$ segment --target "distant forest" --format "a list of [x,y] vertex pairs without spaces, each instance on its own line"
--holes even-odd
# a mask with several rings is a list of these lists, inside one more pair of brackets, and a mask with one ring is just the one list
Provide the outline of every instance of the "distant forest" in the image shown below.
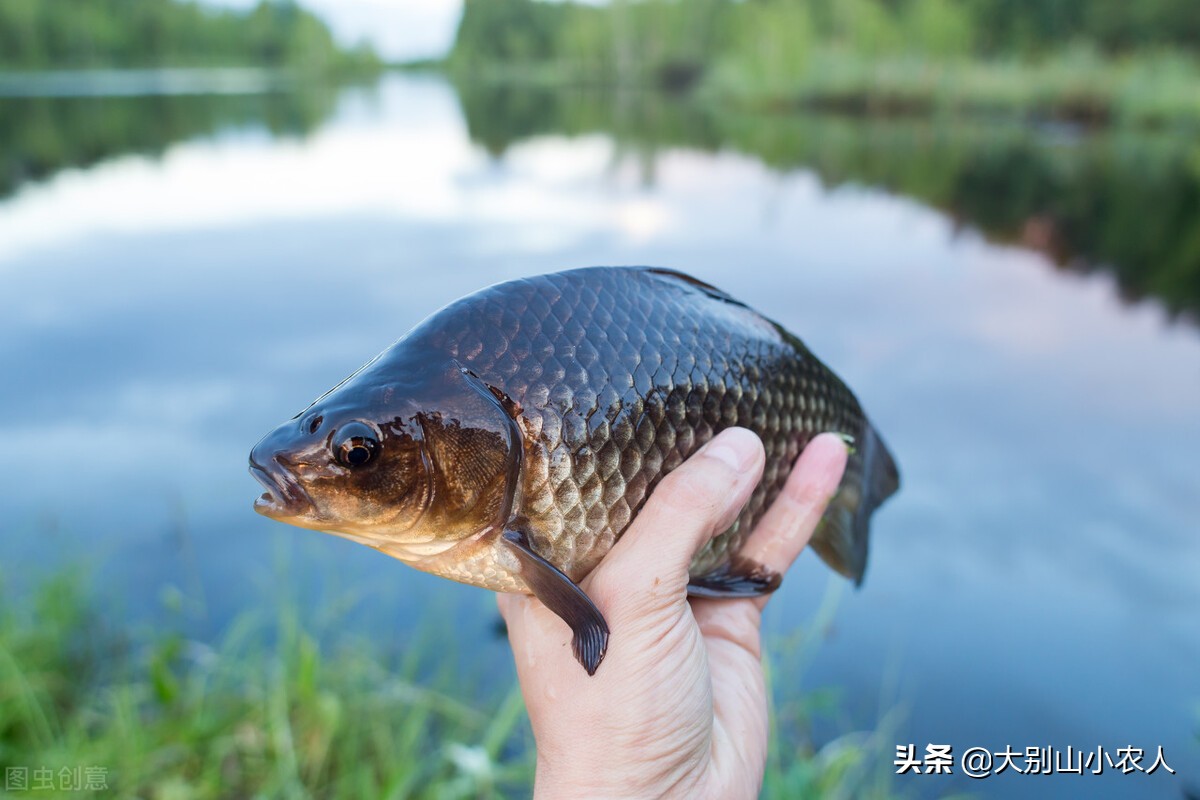
[[379,59],[368,46],[348,50],[339,48],[326,24],[291,0],[263,0],[249,10],[224,9],[178,0],[0,0],[0,69],[43,70],[99,67],[118,68],[155,67],[249,66],[300,69],[316,72],[354,72],[378,69]]
[[457,58],[513,62],[613,60],[625,56],[635,61],[650,59],[708,60],[743,46],[758,45],[802,50],[817,40],[876,54],[904,52],[989,57],[1041,54],[1075,43],[1087,43],[1110,55],[1166,46],[1195,51],[1200,43],[1200,8],[1195,0],[690,0],[613,0],[605,5],[529,0],[467,0],[455,52]]
[[686,92],[763,108],[804,106],[887,113],[953,108],[1063,117],[1094,123],[1115,120],[1144,124],[1200,124],[1200,0],[686,0],[613,0],[605,5],[528,0],[468,0],[448,65],[456,75],[492,80],[521,80],[541,83],[636,84]]

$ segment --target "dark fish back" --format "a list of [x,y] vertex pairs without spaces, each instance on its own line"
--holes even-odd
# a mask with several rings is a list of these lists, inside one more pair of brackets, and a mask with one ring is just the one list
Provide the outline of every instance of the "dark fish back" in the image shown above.
[[767,454],[763,479],[733,527],[715,540],[693,561],[692,574],[700,577],[728,565],[744,538],[778,494],[796,457],[811,438],[823,431],[837,431],[853,438],[853,452],[842,487],[813,543],[822,557],[840,572],[860,581],[865,564],[869,514],[899,485],[895,464],[851,391],[794,336],[718,289],[676,272],[638,268],[590,268],[504,283],[465,298],[412,331],[411,344],[442,350],[511,401],[525,438],[518,507],[529,521],[531,547],[576,580],[591,570],[631,521],[659,480],[725,427],[744,426],[759,434]]

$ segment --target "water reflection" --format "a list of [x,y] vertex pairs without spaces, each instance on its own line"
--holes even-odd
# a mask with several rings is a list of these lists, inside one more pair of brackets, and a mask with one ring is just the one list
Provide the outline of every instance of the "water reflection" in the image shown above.
[[[470,98],[464,120],[451,89],[438,81],[406,78],[339,95],[330,118],[302,139],[269,138],[259,126],[167,146],[160,157],[128,156],[28,186],[0,205],[0,432],[12,455],[0,469],[0,552],[8,578],[21,581],[72,557],[104,563],[103,584],[143,619],[164,584],[200,587],[208,603],[194,633],[204,637],[260,598],[254,587],[279,583],[270,566],[277,552],[291,554],[290,586],[318,613],[346,587],[366,600],[350,623],[398,639],[431,604],[457,613],[464,653],[506,664],[505,647],[490,642],[491,598],[418,573],[349,542],[282,528],[250,511],[258,489],[245,471],[245,456],[261,432],[305,404],[440,305],[492,281],[591,263],[655,263],[686,269],[732,292],[798,333],[853,385],[904,465],[905,490],[877,516],[872,562],[863,591],[847,595],[803,682],[843,687],[853,721],[864,725],[897,696],[911,707],[901,740],[990,746],[1163,747],[1181,775],[1200,769],[1193,738],[1200,642],[1195,454],[1200,445],[1200,337],[1153,302],[1125,305],[1109,273],[1062,273],[1036,251],[994,245],[926,205],[830,178],[836,163],[934,187],[955,186],[957,172],[935,172],[938,138],[926,130],[815,121],[757,133],[790,148],[805,130],[817,169],[788,168],[732,141],[724,150],[680,116],[670,138],[647,141],[600,124],[530,130],[481,148]],[[770,619],[776,631],[810,617],[827,586],[827,572],[809,557],[787,581]],[[1098,778],[1087,783],[1089,797],[1173,796],[1169,775],[1136,782]],[[988,796],[1059,796],[1079,789],[1067,782],[1018,778],[985,786]]]
[[466,84],[458,87],[472,137],[497,156],[522,139],[546,133],[608,132],[624,148],[642,156],[648,181],[652,179],[655,152],[680,145],[712,152],[729,149],[750,155],[778,170],[812,169],[829,185],[856,184],[883,187],[947,211],[957,220],[983,230],[992,239],[1038,249],[1063,268],[1079,271],[1112,270],[1127,297],[1155,296],[1174,312],[1200,312],[1200,241],[1194,221],[1200,213],[1200,139],[1180,134],[1093,130],[1063,125],[1032,126],[984,119],[862,118],[807,114],[762,116],[715,109],[656,94],[549,90]]
[[0,197],[7,196],[29,181],[39,180],[70,167],[86,167],[121,154],[158,154],[179,141],[245,127],[265,128],[275,136],[302,135],[310,131],[332,112],[335,92],[317,89],[303,92],[276,92],[264,94],[203,93],[84,96],[0,96]]
[[[1200,212],[1200,145],[1194,137],[1165,133],[1091,131],[1059,125],[1042,127],[955,119],[865,119],[820,115],[756,116],[711,108],[666,95],[465,84],[456,87],[471,137],[495,157],[524,139],[550,133],[603,133],[613,137],[621,151],[638,155],[646,181],[653,180],[656,153],[678,145],[710,152],[733,148],[781,171],[811,169],[830,185],[859,184],[883,187],[937,207],[999,241],[1041,250],[1059,267],[1078,271],[1111,270],[1128,298],[1155,296],[1174,312],[1200,312],[1200,242],[1192,222]],[[333,112],[335,91],[320,89],[252,95],[224,93],[89,97],[2,97],[0,105],[0,197],[66,167],[86,166],[123,153],[161,153],[170,143],[216,132],[263,126],[275,136],[309,133]]]

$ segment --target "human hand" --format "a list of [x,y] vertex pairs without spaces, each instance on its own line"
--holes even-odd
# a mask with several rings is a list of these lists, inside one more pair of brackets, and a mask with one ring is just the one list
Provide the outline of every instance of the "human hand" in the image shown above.
[[[537,746],[535,798],[750,798],[759,795],[767,752],[767,698],[761,662],[760,617],[768,597],[711,600],[687,598],[688,567],[695,553],[734,521],[761,477],[765,458],[760,440],[747,429],[726,429],[662,481],[624,535],[581,585],[606,618],[612,633],[604,663],[590,678],[573,657],[567,625],[533,596],[498,595]],[[800,456],[785,488],[742,548],[743,555],[782,575],[809,541],[844,472],[848,449],[837,435],[824,434],[813,439]]]

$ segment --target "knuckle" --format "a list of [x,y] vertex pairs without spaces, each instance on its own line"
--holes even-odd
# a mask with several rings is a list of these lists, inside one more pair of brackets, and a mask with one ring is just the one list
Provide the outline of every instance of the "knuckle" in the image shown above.
[[674,513],[691,518],[700,518],[710,515],[719,509],[719,483],[711,477],[698,470],[681,469],[668,474],[660,483],[654,494],[654,498],[660,506]]
[[836,492],[836,486],[832,491],[822,482],[807,479],[803,476],[798,476],[798,480],[790,481],[783,492],[782,497],[789,505],[799,511],[811,513],[821,511],[830,501]]

